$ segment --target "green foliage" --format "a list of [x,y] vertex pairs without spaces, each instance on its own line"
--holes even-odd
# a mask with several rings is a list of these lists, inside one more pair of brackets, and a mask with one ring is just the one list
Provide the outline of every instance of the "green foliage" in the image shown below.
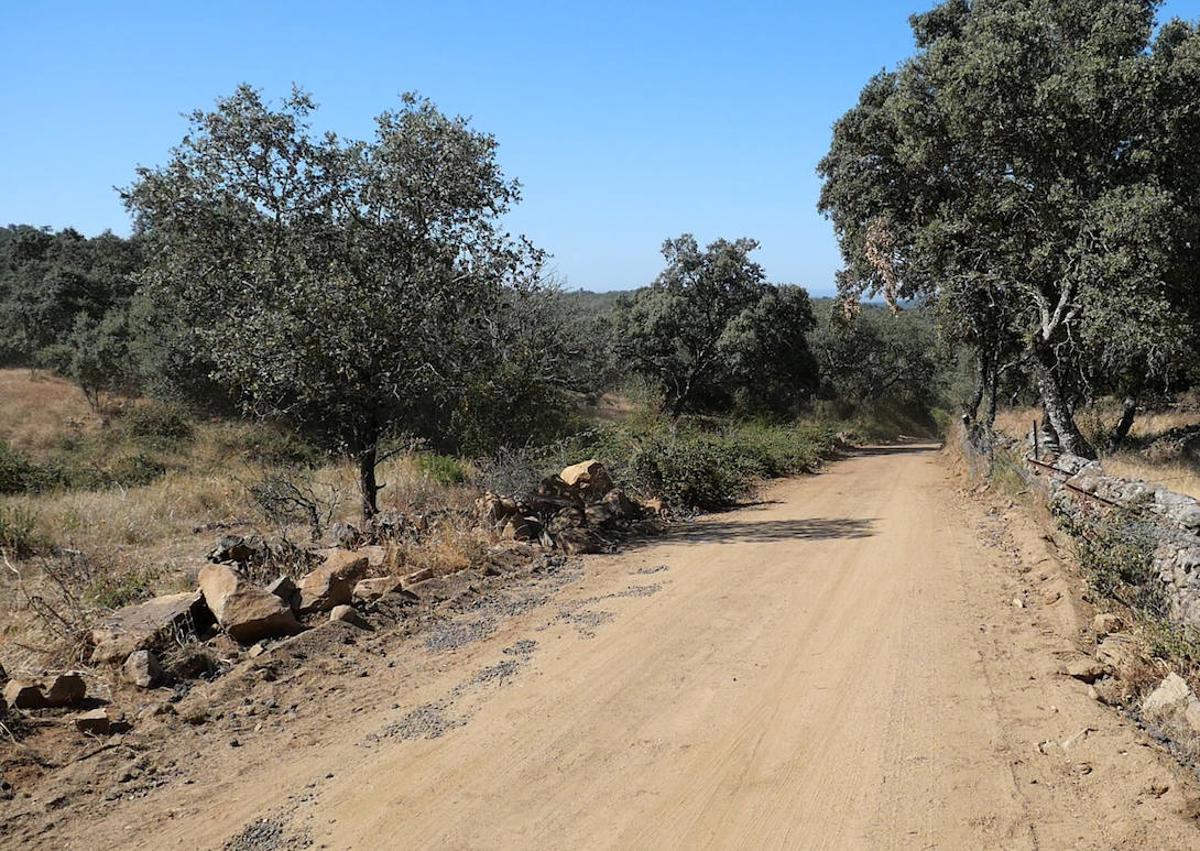
[[0,440],[0,494],[14,494],[38,491],[48,487],[52,482],[47,470],[36,464],[24,455],[9,445],[6,441]]
[[1145,509],[1137,504],[1112,510],[1084,526],[1073,530],[1080,562],[1087,571],[1091,585],[1100,594],[1117,599],[1144,614],[1161,617],[1168,613],[1168,605],[1152,565],[1154,552],[1157,545],[1153,520],[1145,516]]
[[652,285],[618,304],[614,317],[613,339],[617,357],[633,371],[653,380],[660,388],[666,411],[675,417],[688,412],[743,410],[795,412],[799,404],[810,396],[816,382],[816,369],[804,335],[813,325],[812,307],[803,288],[768,285],[763,269],[748,256],[758,245],[752,239],[718,240],[702,251],[694,237],[686,234],[663,245],[666,267]]
[[0,503],[0,551],[15,559],[27,557],[49,551],[50,545],[38,531],[36,514],[19,506],[7,506]]
[[153,447],[173,446],[191,439],[194,433],[194,422],[192,416],[185,407],[177,403],[161,402],[150,402],[146,404],[133,405],[122,414],[119,424],[120,429],[137,440]]
[[541,256],[524,241],[511,239],[498,223],[520,194],[498,167],[495,139],[472,129],[465,119],[445,116],[429,101],[406,95],[400,109],[377,116],[374,139],[364,143],[311,132],[312,98],[297,90],[276,109],[245,85],[210,112],[195,111],[191,128],[165,168],[139,168],[137,182],[123,195],[148,249],[144,287],[192,326],[192,345],[212,362],[212,375],[241,394],[249,411],[286,418],[321,448],[346,451],[358,460],[366,514],[375,509],[374,456],[384,435],[430,421],[430,412],[454,407],[467,384],[477,377],[479,349],[489,352],[487,329],[512,292],[536,289]]
[[467,478],[467,472],[462,463],[455,458],[450,456],[431,453],[421,453],[415,457],[416,467],[436,483],[444,485],[462,484]]
[[162,570],[158,568],[147,567],[121,572],[106,570],[94,572],[82,594],[83,600],[92,605],[108,609],[114,609],[150,598],[153,594],[154,584],[161,578]]
[[923,297],[936,302],[941,328],[949,340],[976,351],[982,396],[994,394],[1004,368],[1020,364],[1038,390],[1065,450],[1091,453],[1071,418],[1072,401],[1102,387],[1172,379],[1182,358],[1195,351],[1200,301],[1194,281],[1200,247],[1194,237],[1200,217],[1194,142],[1200,126],[1200,31],[1176,21],[1155,32],[1155,4],[1136,0],[1033,0],[977,3],[949,0],[911,19],[918,51],[893,71],[878,73],[863,89],[858,104],[836,123],[831,149],[818,168],[824,180],[819,208],[832,217],[846,265],[838,286],[845,298],[880,292],[889,300]]

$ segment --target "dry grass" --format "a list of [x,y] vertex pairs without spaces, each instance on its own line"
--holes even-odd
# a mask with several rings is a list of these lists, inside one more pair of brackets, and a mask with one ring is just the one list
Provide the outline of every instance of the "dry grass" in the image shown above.
[[[74,652],[51,617],[30,602],[38,599],[70,620],[86,622],[110,606],[141,597],[192,587],[196,571],[217,537],[225,533],[279,535],[301,544],[309,543],[308,526],[271,521],[254,501],[250,486],[272,473],[298,478],[320,499],[331,519],[358,523],[359,509],[355,470],[347,461],[333,461],[317,467],[288,466],[270,462],[280,445],[280,433],[255,424],[235,422],[198,422],[191,439],[151,450],[167,471],[143,486],[53,490],[41,493],[0,496],[0,510],[19,511],[34,517],[36,537],[51,544],[55,553],[0,563],[0,659],[10,670],[72,664]],[[475,493],[468,484],[445,484],[413,455],[403,455],[385,461],[376,472],[384,487],[379,496],[380,509],[409,516],[425,514],[435,517],[415,540],[397,542],[391,563],[398,572],[430,567],[440,575],[468,566],[487,544],[468,519]],[[87,435],[87,461],[141,451],[121,429],[119,417],[111,425],[91,413],[78,389],[61,379],[22,370],[0,370],[0,438],[41,461],[63,453],[71,435]]]
[[[1174,491],[1200,499],[1200,466],[1185,459],[1161,460],[1152,453],[1144,451],[1159,437],[1176,429],[1200,425],[1200,409],[1194,399],[1185,399],[1177,406],[1170,409],[1139,414],[1132,427],[1126,449],[1102,456],[1105,469],[1113,475],[1159,483]],[[1088,438],[1101,446],[1101,439],[1120,419],[1120,408],[1115,400],[1104,400],[1079,413],[1077,417],[1080,428]],[[1027,438],[1034,421],[1041,421],[1040,407],[1004,409],[997,414],[996,427],[1001,432],[1020,439]]]
[[58,445],[64,434],[96,432],[102,425],[102,418],[91,411],[81,390],[72,383],[43,371],[33,373],[25,369],[0,369],[0,439],[21,450],[37,454],[45,453]]

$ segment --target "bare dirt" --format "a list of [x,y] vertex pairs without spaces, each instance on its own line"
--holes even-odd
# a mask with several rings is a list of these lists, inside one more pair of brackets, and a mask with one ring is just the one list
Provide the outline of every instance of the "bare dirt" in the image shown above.
[[1196,779],[1128,719],[1088,697],[1086,686],[1059,673],[1066,659],[1089,642],[1078,584],[1053,547],[1021,513],[967,497],[934,446],[865,450],[816,476],[776,483],[752,507],[700,519],[619,554],[557,563],[439,624],[408,635],[327,629],[341,644],[321,662],[241,678],[244,700],[213,691],[213,717],[194,725],[171,718],[107,751],[129,762],[134,778],[81,791],[67,782],[105,755],[76,762],[48,776],[35,793],[0,803],[0,845],[56,849],[511,848],[1200,848]]

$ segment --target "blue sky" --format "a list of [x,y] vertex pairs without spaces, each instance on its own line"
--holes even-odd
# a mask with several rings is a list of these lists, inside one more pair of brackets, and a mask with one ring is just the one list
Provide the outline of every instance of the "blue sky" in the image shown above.
[[[649,282],[659,269],[662,240],[689,230],[701,238],[752,236],[763,244],[758,256],[773,281],[803,283],[814,293],[830,293],[838,256],[830,225],[816,212],[816,163],[828,145],[830,128],[871,74],[904,58],[912,48],[906,17],[932,1],[613,3],[419,2],[11,3],[5,8],[0,76],[0,221],[128,233],[128,219],[112,187],[129,183],[136,164],[161,164],[185,131],[180,112],[208,106],[243,80],[279,97],[296,81],[322,105],[315,123],[350,136],[367,136],[374,114],[396,105],[398,93],[414,89],[498,137],[503,166],[524,183],[524,201],[511,217],[511,226],[554,254],[556,268],[572,288],[626,289]],[[1197,18],[1200,0],[1174,0],[1166,13]]]

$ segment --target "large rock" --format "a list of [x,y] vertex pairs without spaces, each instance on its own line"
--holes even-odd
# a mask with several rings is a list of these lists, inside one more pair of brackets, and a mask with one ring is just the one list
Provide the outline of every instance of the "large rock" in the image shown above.
[[77,673],[72,672],[55,675],[46,691],[46,701],[48,706],[55,707],[73,706],[82,702],[86,696],[86,684],[81,675]]
[[12,679],[6,683],[3,694],[5,703],[11,708],[24,710],[44,708],[49,704],[40,684],[34,681],[19,679]]
[[353,599],[360,602],[372,602],[390,594],[401,590],[402,582],[400,578],[395,576],[385,576],[359,580],[353,590]]
[[489,491],[475,501],[475,507],[480,526],[485,529],[500,530],[510,518],[520,515],[521,507],[516,500],[510,497],[502,497]]
[[266,590],[283,600],[288,606],[294,609],[298,607],[299,603],[299,591],[294,581],[289,576],[280,576],[273,581],[267,586]]
[[330,615],[330,622],[341,622],[369,631],[374,629],[351,605],[339,605],[332,608]]
[[1142,706],[1142,714],[1145,719],[1156,725],[1176,739],[1190,738],[1200,734],[1200,701],[1179,674],[1171,673],[1144,700]]
[[117,663],[139,650],[149,649],[196,632],[211,624],[212,617],[199,590],[162,596],[118,609],[102,621],[92,632],[93,650],[92,661],[96,663]]
[[613,483],[607,471],[601,463],[593,458],[563,469],[559,476],[568,488],[586,502],[593,502],[598,501],[613,488]]
[[291,607],[277,596],[252,584],[240,573],[225,565],[210,564],[203,567],[199,574],[200,589],[207,605],[228,635],[243,644],[250,644],[261,639],[294,634],[304,629],[296,619]]
[[125,680],[140,688],[146,689],[155,687],[162,681],[164,672],[156,656],[148,650],[140,650],[131,654],[125,661],[122,672]]
[[338,605],[348,604],[353,598],[353,590],[356,583],[368,569],[369,563],[367,557],[351,551],[335,550],[328,555],[324,563],[304,577],[299,584],[299,612],[306,613],[329,610]]
[[105,736],[115,733],[125,732],[130,729],[130,724],[126,722],[123,716],[115,715],[107,708],[102,707],[78,715],[73,719],[73,723],[77,730],[83,733],[100,736]]

